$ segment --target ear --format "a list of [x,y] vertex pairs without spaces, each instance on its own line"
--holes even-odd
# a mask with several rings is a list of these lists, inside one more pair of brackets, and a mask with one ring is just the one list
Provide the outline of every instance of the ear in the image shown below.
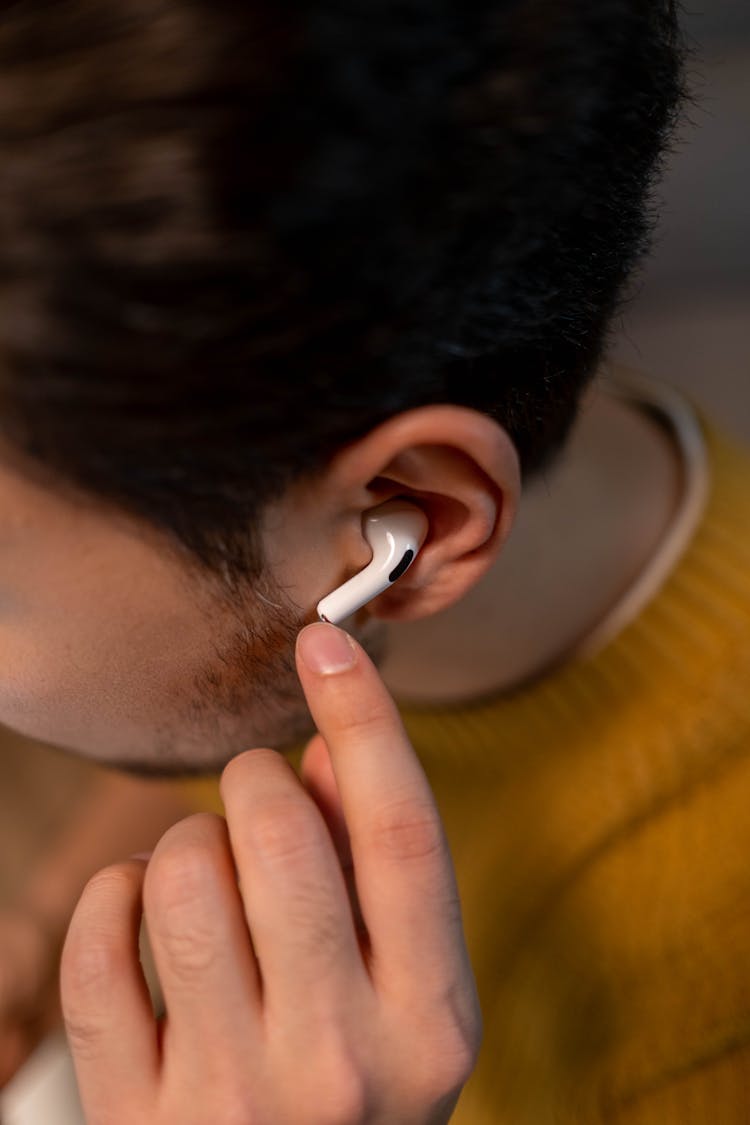
[[[486,414],[459,406],[443,404],[417,408],[394,416],[339,452],[331,461],[326,472],[328,495],[346,497],[347,511],[359,521],[359,537],[362,542],[361,518],[370,509],[398,495],[424,509],[429,521],[429,533],[414,563],[395,584],[358,612],[358,625],[368,616],[384,620],[416,620],[439,612],[459,600],[487,571],[498,556],[515,520],[521,489],[521,475],[516,449],[506,430]],[[353,573],[361,566],[361,544]],[[371,549],[365,544],[365,559]]]

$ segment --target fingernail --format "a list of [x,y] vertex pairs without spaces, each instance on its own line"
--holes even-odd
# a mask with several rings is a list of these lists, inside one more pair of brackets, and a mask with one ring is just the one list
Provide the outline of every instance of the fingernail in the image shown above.
[[327,675],[339,673],[351,668],[356,661],[356,651],[352,641],[347,633],[328,623],[314,623],[304,628],[299,636],[298,643],[300,656],[307,666],[314,672]]
[[129,859],[134,859],[143,860],[147,862],[151,857],[154,851],[144,852],[134,853],[130,855]]

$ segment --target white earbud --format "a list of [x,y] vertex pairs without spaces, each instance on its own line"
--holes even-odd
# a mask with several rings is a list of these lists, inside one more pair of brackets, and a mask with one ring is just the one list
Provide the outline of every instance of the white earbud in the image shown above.
[[337,624],[385,590],[407,570],[420,550],[428,532],[428,521],[424,511],[404,500],[394,499],[372,510],[364,519],[364,534],[373,551],[373,557],[365,568],[318,603],[317,610],[320,620]]

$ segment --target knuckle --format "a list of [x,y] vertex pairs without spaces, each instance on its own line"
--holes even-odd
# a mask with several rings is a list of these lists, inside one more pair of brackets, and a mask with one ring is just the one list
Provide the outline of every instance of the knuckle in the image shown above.
[[170,970],[177,980],[191,981],[212,968],[219,954],[212,921],[213,913],[204,906],[207,893],[213,898],[211,883],[217,875],[209,850],[192,841],[180,848],[172,847],[153,857],[146,875],[146,913],[153,940],[158,942],[169,960]]
[[90,878],[83,891],[64,943],[60,963],[60,987],[68,996],[99,995],[103,988],[122,971],[122,950],[120,944],[121,935],[117,930],[107,927],[103,919],[95,920],[96,915],[109,899],[122,897],[123,892],[130,894],[134,885],[132,875],[122,868],[110,867],[98,872]]
[[287,861],[297,859],[317,850],[321,844],[321,831],[310,811],[302,806],[300,802],[287,799],[277,800],[268,801],[254,816],[246,829],[249,843],[257,852],[270,861]]
[[384,732],[392,733],[401,729],[401,720],[390,699],[380,698],[364,703],[358,698],[342,717],[336,720],[341,736],[351,739],[358,739],[362,737],[369,742]]
[[175,842],[156,851],[152,857],[145,875],[144,893],[149,903],[156,899],[166,911],[181,912],[195,908],[196,899],[212,885],[215,878],[215,865],[210,851],[201,841],[187,840],[181,843]]
[[449,1092],[464,1085],[472,1073],[478,1060],[478,1049],[462,1035],[448,1035],[442,1044],[440,1052],[436,1052],[436,1061],[439,1060],[435,1075],[442,1092]]
[[339,1039],[329,1038],[320,1045],[312,1061],[314,1065],[308,1075],[306,1083],[308,1100],[306,1104],[317,1106],[316,1125],[344,1125],[369,1119],[368,1106],[370,1101],[365,1076],[353,1057],[351,1052]]
[[85,942],[79,938],[68,940],[64,946],[60,966],[60,979],[63,996],[99,996],[117,974],[120,962],[107,935],[92,931]]
[[101,1032],[101,1013],[106,1007],[110,983],[117,970],[117,963],[107,942],[93,938],[85,946],[78,944],[64,946],[60,969],[60,1000],[67,1036],[72,1050],[80,1058],[92,1058],[96,1055]]
[[433,1050],[425,1057],[412,1059],[410,1066],[410,1083],[415,1102],[423,1104],[434,1103],[458,1094],[470,1077],[476,1064],[476,1060],[467,1049],[457,1051],[442,1049],[435,1049],[433,1044]]
[[83,891],[67,933],[61,954],[59,968],[60,1001],[66,1032],[71,1049],[79,1059],[93,1058],[97,1056],[108,1008],[112,982],[120,978],[126,970],[127,951],[122,944],[122,934],[111,922],[107,926],[106,913],[108,903],[132,895],[135,881],[133,872],[127,868],[113,865],[98,872],[90,878]]
[[104,903],[115,898],[121,898],[124,894],[128,894],[132,891],[135,881],[133,873],[125,866],[115,864],[104,868],[100,870],[90,877],[84,888],[78,905],[85,904],[86,908],[94,900]]
[[407,860],[427,858],[441,854],[443,850],[443,837],[440,823],[436,813],[431,807],[408,799],[403,799],[387,805],[375,815],[371,828],[371,840],[376,847],[397,860]]
[[418,1078],[426,1092],[441,1096],[448,1095],[461,1089],[469,1079],[478,1061],[482,1037],[481,1016],[477,1007],[476,1012],[459,1016],[453,1013],[441,1020],[433,1018],[431,1034],[422,1035],[420,1040],[424,1047],[419,1066],[415,1066],[414,1073]]
[[[179,862],[176,858],[188,852],[191,857],[211,853],[212,849],[222,846],[226,840],[226,822],[224,817],[214,812],[202,811],[183,818],[172,824],[163,835],[153,853],[149,869],[160,866],[162,862]],[[194,857],[190,862],[196,862]]]
[[241,752],[230,759],[223,769],[220,780],[220,791],[226,805],[226,793],[236,787],[246,784],[249,771],[256,772],[260,770],[266,774],[281,769],[285,772],[291,768],[279,752],[268,747],[258,747]]
[[82,1061],[96,1060],[100,1053],[100,1035],[98,1026],[76,1010],[64,1012],[65,1032],[69,1047],[74,1057]]
[[167,922],[159,928],[158,940],[169,962],[170,974],[178,983],[191,984],[210,972],[219,959],[216,937],[208,928],[193,924],[184,928],[177,923],[171,926],[169,916]]

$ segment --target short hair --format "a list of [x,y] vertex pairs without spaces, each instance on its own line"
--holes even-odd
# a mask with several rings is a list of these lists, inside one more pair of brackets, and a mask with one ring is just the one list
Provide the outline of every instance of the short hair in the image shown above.
[[601,360],[609,325],[654,229],[653,190],[683,98],[684,46],[671,0],[117,0],[24,0],[4,7],[0,19],[0,435],[56,488],[71,487],[152,524],[204,572],[247,583],[264,572],[260,516],[294,482],[322,471],[334,453],[398,412],[433,403],[455,403],[482,411],[507,428],[527,477],[547,465],[566,439],[583,389]]

